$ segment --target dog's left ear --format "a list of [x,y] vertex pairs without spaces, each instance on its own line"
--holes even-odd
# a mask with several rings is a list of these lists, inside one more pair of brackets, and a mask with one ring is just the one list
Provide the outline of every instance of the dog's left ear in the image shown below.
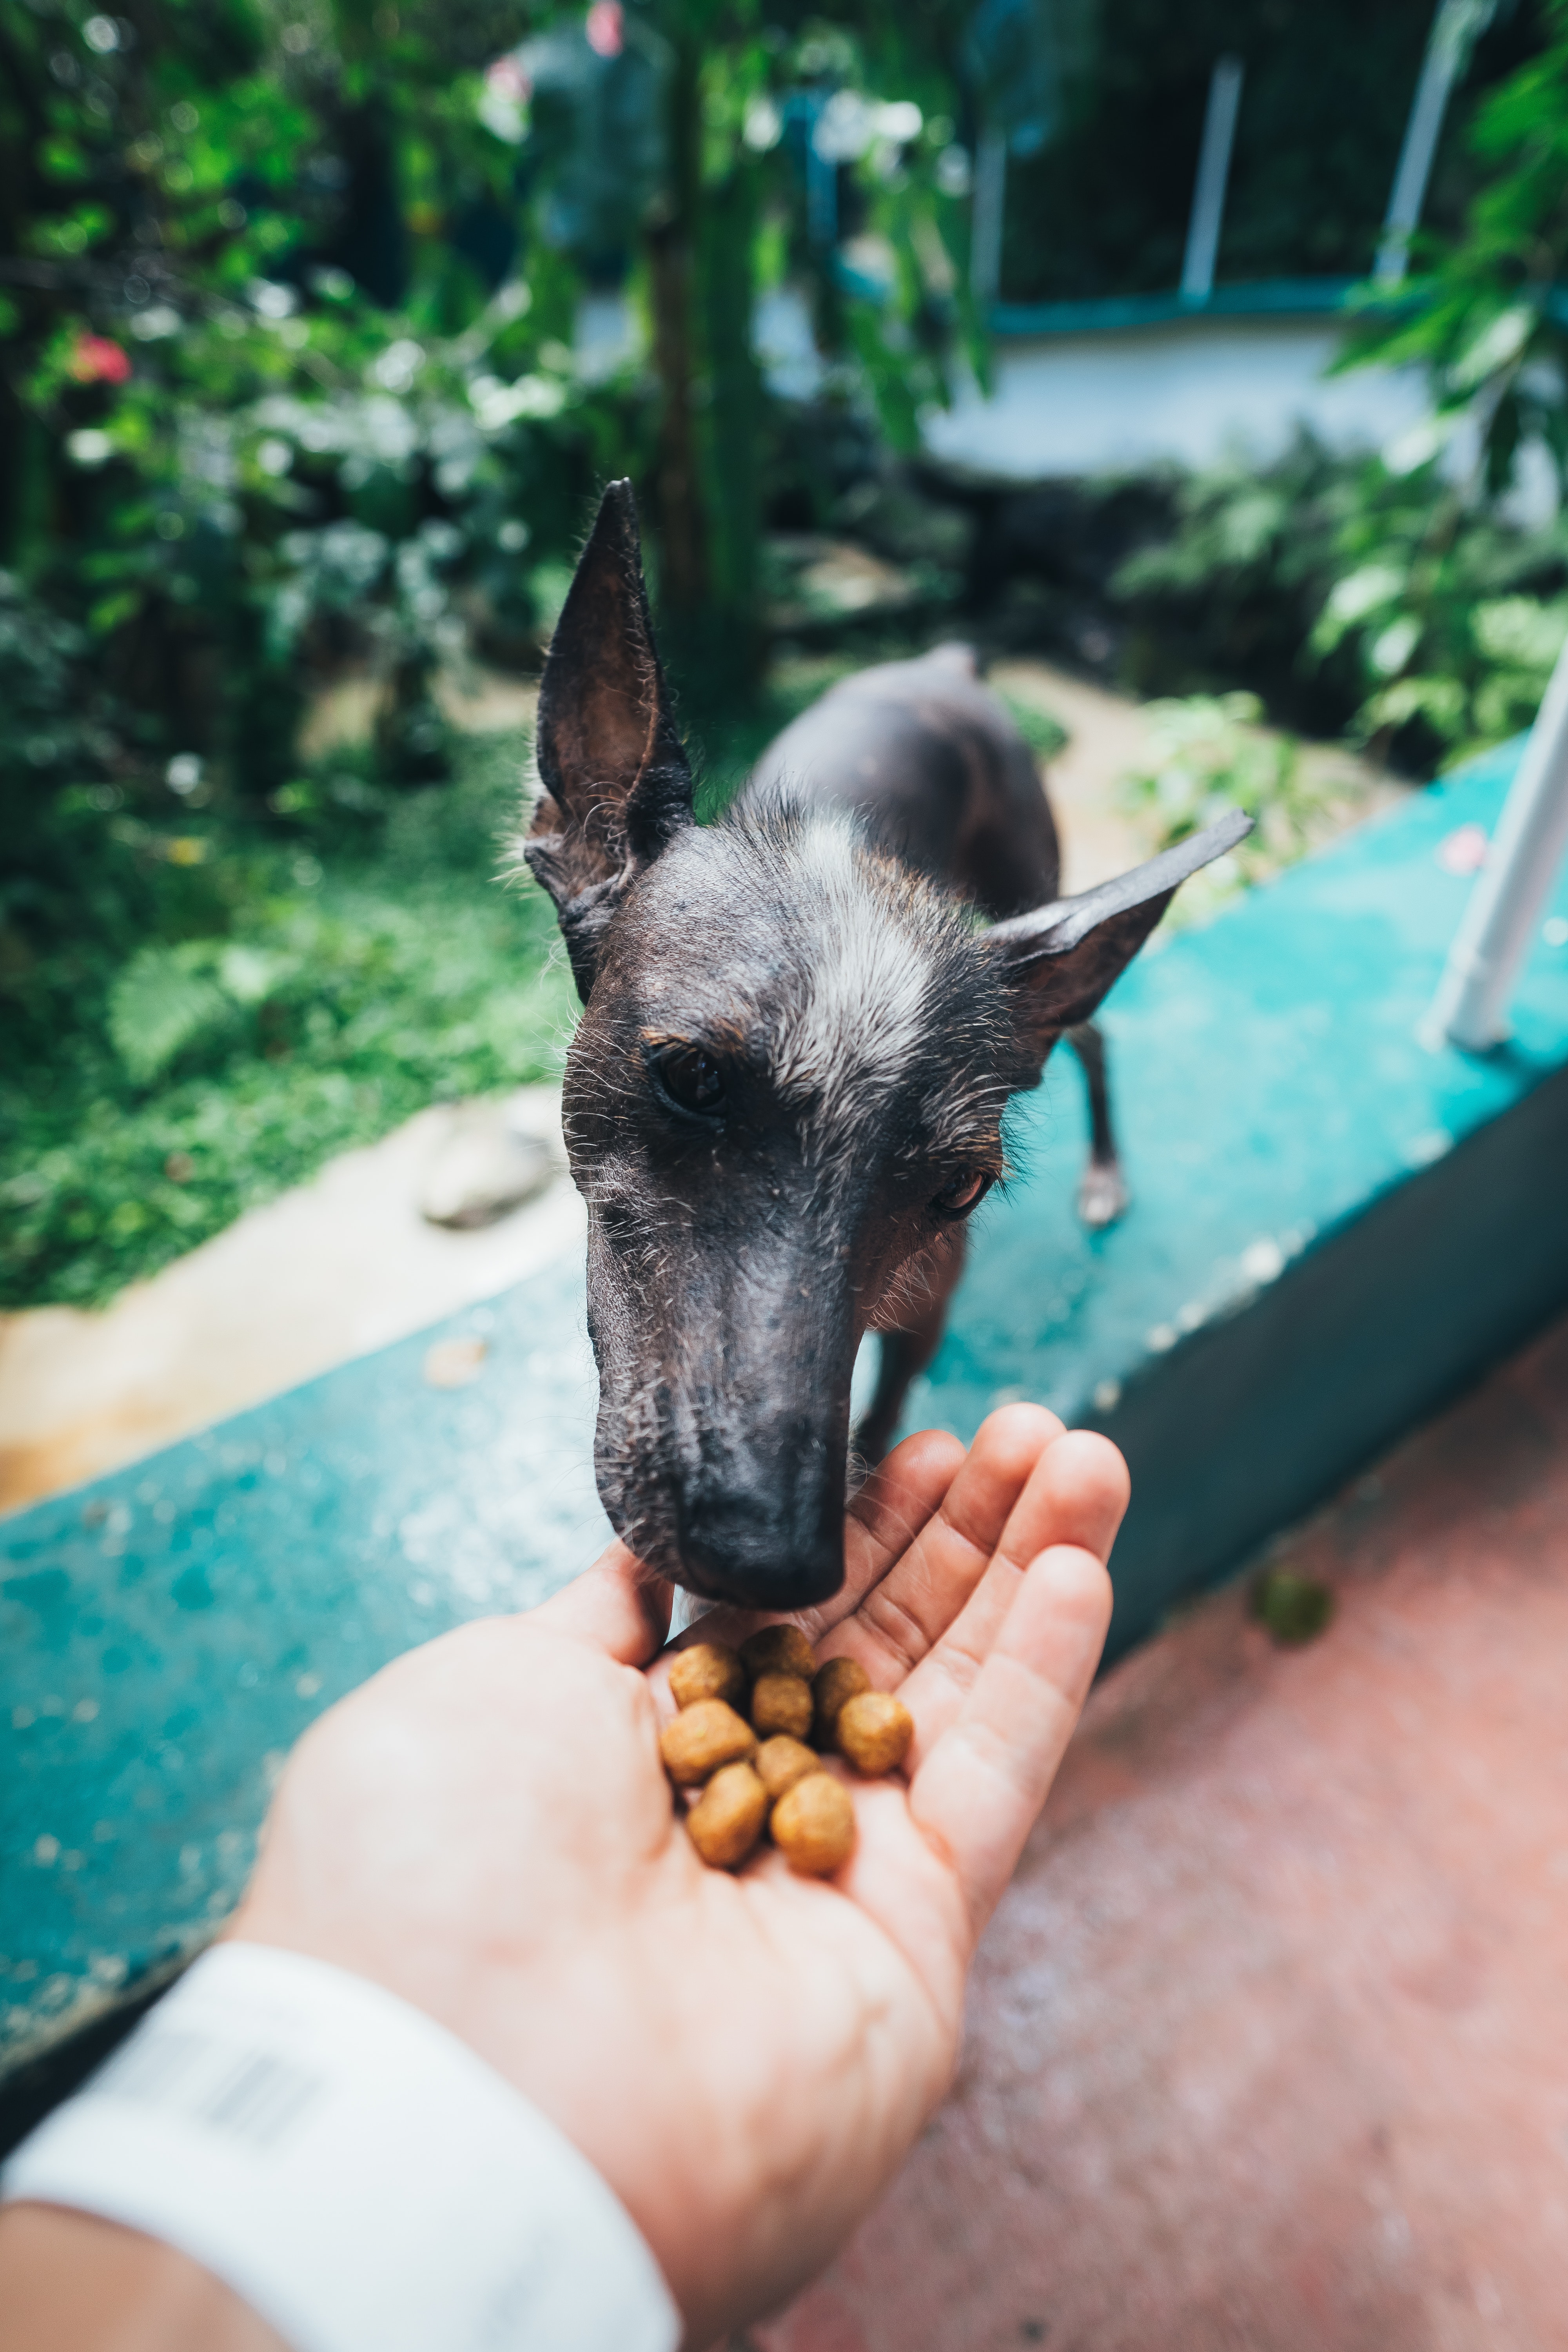
[[1041,1062],[1060,1033],[1088,1019],[1156,925],[1182,881],[1238,844],[1253,828],[1251,819],[1233,809],[1206,829],[1120,877],[1078,896],[998,923],[983,936],[983,950],[996,959],[1008,993],[1016,1004],[1021,1038]]
[[552,898],[580,995],[588,1000],[601,940],[633,880],[693,818],[691,773],[674,721],[651,626],[641,564],[636,503],[629,480],[607,487],[551,643],[537,707],[536,753],[542,787],[522,853],[531,872]]

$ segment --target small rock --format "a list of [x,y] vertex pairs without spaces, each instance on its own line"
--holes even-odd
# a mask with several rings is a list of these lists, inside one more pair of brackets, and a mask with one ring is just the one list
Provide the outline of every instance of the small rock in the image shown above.
[[417,1205],[426,1221],[451,1229],[469,1230],[493,1223],[546,1190],[557,1171],[549,1143],[513,1126],[507,1103],[489,1100],[466,1104],[458,1108],[426,1172]]
[[426,1351],[422,1368],[426,1384],[441,1389],[455,1389],[470,1384],[479,1378],[488,1351],[487,1343],[480,1338],[449,1339],[435,1343]]

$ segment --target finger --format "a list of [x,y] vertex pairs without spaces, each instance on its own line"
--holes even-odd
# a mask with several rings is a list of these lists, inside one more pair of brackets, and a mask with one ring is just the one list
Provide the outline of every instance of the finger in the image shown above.
[[[966,1460],[961,1442],[945,1432],[929,1431],[907,1438],[868,1478],[847,1513],[845,1538],[846,1578],[840,1591],[821,1606],[794,1616],[813,1643],[852,1612],[863,1596],[920,1535],[940,1507]],[[759,1626],[782,1621],[776,1612],[752,1612],[722,1604],[704,1613],[677,1644],[700,1640],[721,1640],[736,1645]]]
[[653,1575],[618,1538],[611,1544],[596,1563],[530,1613],[531,1622],[588,1643],[624,1664],[644,1666],[656,1655],[667,1636],[674,1594],[668,1582]]
[[959,1714],[1018,1597],[1026,1564],[1049,1547],[1071,1546],[1107,1562],[1130,1493],[1124,1459],[1110,1441],[1093,1432],[1068,1432],[1043,1453],[998,1537],[993,1555],[960,1612],[899,1690],[917,1723],[911,1764],[913,1771]]
[[1110,1610],[1110,1579],[1095,1554],[1076,1547],[1057,1545],[1033,1561],[973,1685],[954,1719],[931,1748],[911,1780],[910,1816],[957,1876],[973,1936],[977,1937],[1008,1881],[1056,1775],[1101,1654]]
[[988,1415],[936,1514],[881,1580],[869,1588],[854,1617],[827,1649],[858,1658],[878,1687],[898,1686],[947,1630],[969,1600],[1015,1517],[1021,1498],[1064,1433],[1059,1418],[1041,1406],[1018,1402]]

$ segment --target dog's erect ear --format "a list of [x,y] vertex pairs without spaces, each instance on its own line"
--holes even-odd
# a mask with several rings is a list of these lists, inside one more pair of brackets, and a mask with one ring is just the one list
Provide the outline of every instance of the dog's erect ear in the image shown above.
[[629,480],[608,486],[553,635],[541,686],[535,750],[542,786],[523,854],[531,873],[552,898],[580,994],[588,998],[600,941],[631,882],[693,818],[691,773],[671,716],[669,698],[655,646],[643,579],[635,499]]
[[1230,811],[1203,832],[1095,889],[996,924],[984,936],[983,946],[1000,963],[1005,986],[1016,1003],[1022,1038],[1042,1058],[1061,1032],[1087,1020],[1154,928],[1182,881],[1232,848],[1252,831],[1252,821],[1239,811]]

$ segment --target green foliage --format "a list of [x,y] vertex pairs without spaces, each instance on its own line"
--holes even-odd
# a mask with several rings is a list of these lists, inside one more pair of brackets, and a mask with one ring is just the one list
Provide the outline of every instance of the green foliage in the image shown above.
[[1420,240],[1428,273],[1396,289],[1370,289],[1341,363],[1419,364],[1431,390],[1430,415],[1342,486],[1331,533],[1331,573],[1308,642],[1309,658],[1352,657],[1363,695],[1354,722],[1363,736],[1435,746],[1447,759],[1529,725],[1568,630],[1568,532],[1561,518],[1549,529],[1525,530],[1510,504],[1527,452],[1550,462],[1560,502],[1568,488],[1568,308],[1559,289],[1568,262],[1568,0],[1546,0],[1541,16],[1545,46],[1484,96],[1474,117],[1468,144],[1485,176],[1458,236]]
[[[0,247],[15,255],[0,325],[0,559],[26,587],[36,625],[75,632],[53,705],[60,740],[90,678],[100,716],[93,758],[67,779],[151,791],[168,758],[198,756],[215,799],[257,803],[288,785],[305,682],[354,657],[381,682],[380,753],[387,780],[427,781],[451,756],[429,681],[470,649],[512,664],[538,659],[597,485],[622,471],[644,484],[656,583],[678,638],[703,625],[723,640],[715,677],[742,682],[757,657],[761,503],[788,452],[749,347],[754,292],[787,275],[816,283],[821,328],[839,358],[829,397],[849,409],[877,401],[906,440],[921,401],[944,397],[940,350],[962,308],[944,237],[959,228],[910,81],[931,101],[942,81],[936,30],[869,18],[867,41],[763,27],[751,0],[606,9],[596,32],[574,5],[518,47],[524,18],[497,0],[283,10],[224,0],[94,14],[89,0],[39,0],[0,19],[0,131],[16,167],[0,176]],[[794,93],[838,106],[840,226],[889,258],[887,281],[857,294],[808,230],[804,150],[784,120]],[[620,278],[644,323],[645,352],[575,354],[577,308],[587,288]],[[901,102],[869,95],[890,74]]]
[[1068,740],[1068,730],[1054,715],[1004,692],[1000,697],[1015,724],[1037,759],[1047,761],[1059,753]]
[[1416,770],[1452,761],[1530,724],[1568,625],[1568,530],[1561,520],[1537,530],[1515,522],[1496,500],[1473,501],[1431,461],[1400,471],[1384,457],[1337,457],[1305,438],[1269,468],[1227,465],[1173,485],[1171,529],[1121,566],[1111,592],[1132,625],[1128,657],[1132,678],[1145,688],[1245,678],[1275,709],[1325,735],[1345,731]]
[[1234,693],[1153,702],[1149,707],[1149,763],[1123,780],[1122,793],[1130,809],[1152,820],[1158,846],[1163,849],[1187,838],[1233,807],[1253,817],[1255,831],[1237,848],[1212,864],[1184,887],[1173,907],[1172,919],[1184,928],[1205,921],[1226,902],[1305,852],[1325,811],[1329,790],[1314,783],[1304,770],[1295,739],[1262,732],[1263,706],[1252,694]]
[[1201,686],[1247,684],[1261,694],[1273,709],[1327,734],[1342,727],[1358,701],[1347,657],[1331,666],[1332,676],[1304,668],[1300,656],[1333,578],[1335,544],[1356,471],[1303,436],[1275,464],[1260,467],[1240,459],[1171,479],[1166,485],[1168,523],[1116,570],[1110,583],[1110,600],[1129,625],[1125,660],[1130,681],[1144,693],[1183,692]]
[[7,1015],[12,1043],[0,1095],[0,1297],[6,1306],[96,1303],[316,1169],[332,1152],[370,1140],[430,1101],[555,1076],[575,1004],[539,894],[497,886],[504,837],[515,822],[526,740],[501,736],[466,743],[452,784],[388,797],[352,771],[311,780],[316,810],[283,845],[237,826],[213,826],[204,873],[220,878],[234,912],[226,934],[147,940],[121,958],[94,935],[86,907],[79,934],[9,979]]
[[[613,466],[639,466],[649,394],[628,372],[589,383],[568,351],[574,281],[545,253],[525,278],[507,273],[520,213],[513,157],[479,121],[475,68],[513,19],[505,8],[305,11],[298,23],[235,1],[102,16],[74,0],[43,0],[0,21],[0,126],[16,166],[0,182],[12,294],[0,324],[0,547],[16,582],[0,631],[53,632],[49,684],[31,732],[56,753],[1,784],[24,856],[57,865],[66,818],[48,793],[95,783],[126,803],[157,794],[168,759],[199,759],[214,804],[255,807],[288,782],[305,681],[349,657],[367,661],[382,690],[379,752],[387,781],[419,782],[441,773],[450,752],[428,682],[472,645],[515,660],[535,655],[595,486]],[[483,220],[503,232],[493,293],[463,249]]]
[[1390,456],[1398,470],[1418,467],[1457,442],[1474,441],[1468,487],[1472,499],[1501,496],[1514,480],[1521,454],[1532,444],[1549,453],[1561,483],[1568,482],[1568,409],[1563,401],[1563,369],[1568,361],[1568,308],[1560,290],[1568,265],[1568,0],[1545,0],[1542,13],[1545,47],[1487,95],[1476,114],[1468,142],[1485,177],[1458,236],[1422,238],[1416,251],[1432,265],[1427,273],[1395,291],[1371,291],[1342,364],[1416,362],[1426,371],[1433,394],[1433,417]]
[[1568,534],[1561,521],[1536,532],[1511,524],[1494,504],[1469,505],[1432,464],[1407,474],[1374,461],[1352,478],[1352,492],[1332,545],[1334,574],[1308,642],[1307,657],[1329,658],[1342,648],[1352,652],[1363,696],[1352,724],[1363,739],[1434,745],[1445,764],[1531,722],[1564,633],[1557,600],[1568,583]]
[[218,982],[220,959],[247,950],[220,948],[216,942],[191,941],[171,946],[152,942],[141,950],[115,980],[108,996],[108,1032],[112,1044],[132,1081],[142,1086],[161,1076],[187,1046],[229,1026],[227,1016],[235,1002]]

